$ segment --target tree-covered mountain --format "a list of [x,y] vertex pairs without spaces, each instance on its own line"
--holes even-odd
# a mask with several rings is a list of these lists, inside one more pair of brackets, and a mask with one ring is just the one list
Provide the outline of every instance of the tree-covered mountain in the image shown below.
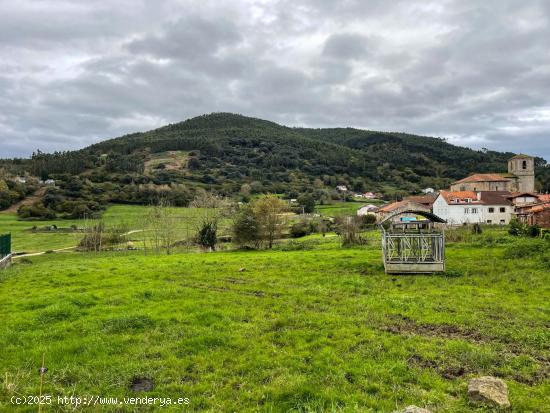
[[[398,133],[377,132],[348,128],[318,129],[292,128],[264,120],[227,113],[215,113],[194,118],[147,132],[132,134],[104,141],[81,150],[49,154],[37,152],[28,160],[4,160],[0,165],[12,173],[33,175],[42,179],[51,178],[59,183],[48,191],[41,206],[61,214],[77,216],[99,210],[108,202],[149,203],[164,197],[179,205],[186,205],[199,187],[225,195],[247,197],[256,193],[279,193],[293,198],[308,192],[320,203],[341,195],[335,193],[335,185],[345,185],[355,191],[376,191],[392,198],[419,191],[425,187],[445,188],[451,182],[473,172],[506,172],[506,162],[513,154],[485,150],[479,151],[452,145],[442,139]],[[547,173],[544,160],[536,159],[540,171]]]

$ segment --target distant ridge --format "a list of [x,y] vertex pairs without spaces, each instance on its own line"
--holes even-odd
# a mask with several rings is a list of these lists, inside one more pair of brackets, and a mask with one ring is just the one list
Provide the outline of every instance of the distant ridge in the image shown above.
[[[68,179],[63,174],[80,175],[84,187],[90,186],[89,199],[94,199],[93,192],[101,194],[101,202],[122,202],[145,203],[154,195],[143,195],[143,185],[148,185],[151,191],[178,189],[189,198],[199,187],[226,195],[265,193],[279,193],[294,198],[303,193],[311,193],[320,203],[341,195],[334,193],[336,185],[344,185],[354,192],[371,191],[381,193],[392,199],[419,192],[424,188],[447,188],[449,184],[473,173],[506,173],[508,160],[513,153],[471,149],[450,144],[445,139],[393,132],[383,132],[346,128],[313,128],[288,127],[266,120],[224,112],[202,115],[145,132],[131,134],[103,141],[77,151],[50,154],[36,153],[31,160],[2,161],[0,165],[21,173],[25,171],[42,178],[51,177],[63,180]],[[549,169],[543,159],[536,158],[540,186],[543,190],[548,180]]]

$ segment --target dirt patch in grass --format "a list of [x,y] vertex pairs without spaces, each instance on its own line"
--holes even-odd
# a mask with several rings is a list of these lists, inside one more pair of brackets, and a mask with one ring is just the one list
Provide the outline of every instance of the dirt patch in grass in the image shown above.
[[[475,344],[499,343],[504,345],[505,349],[502,355],[503,360],[515,357],[526,356],[535,361],[540,367],[531,374],[514,373],[509,376],[518,382],[530,385],[538,384],[550,378],[550,358],[541,354],[530,353],[520,346],[498,337],[493,337],[476,330],[445,324],[439,325],[418,323],[406,316],[396,316],[392,318],[396,323],[381,327],[381,330],[394,334],[405,335],[416,335],[448,339],[460,339]],[[434,369],[438,374],[447,379],[455,379],[473,373],[483,373],[478,369],[466,363],[455,364],[446,360],[439,360],[428,359],[416,354],[409,358],[408,364],[422,368]],[[499,375],[495,372],[490,372],[494,375]]]
[[129,387],[132,391],[136,392],[145,391],[149,391],[153,390],[154,386],[154,382],[152,379],[144,377],[134,377],[131,382]]
[[382,327],[382,330],[390,333],[404,335],[417,335],[450,339],[461,339],[475,343],[482,343],[491,341],[495,341],[492,338],[476,330],[450,325],[443,324],[439,325],[418,323],[408,317],[399,315],[392,317],[393,323]]
[[447,363],[439,362],[435,360],[427,359],[417,354],[415,354],[408,359],[408,364],[412,366],[417,367],[424,369],[431,369],[436,371],[440,375],[444,378],[450,380],[462,377],[467,374],[475,372],[476,371],[469,366],[454,366]]
[[[282,295],[279,293],[267,293],[263,291],[259,290],[243,290],[235,288],[230,288],[226,286],[217,286],[205,284],[191,283],[183,283],[182,286],[188,288],[200,290],[213,291],[225,293],[233,293],[241,295],[260,297],[258,298],[268,297],[277,298]],[[240,283],[230,281],[231,284],[238,284]]]

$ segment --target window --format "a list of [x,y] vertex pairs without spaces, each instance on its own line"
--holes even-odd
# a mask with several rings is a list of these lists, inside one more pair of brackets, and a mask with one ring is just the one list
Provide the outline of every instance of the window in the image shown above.
[[527,161],[524,160],[522,163],[522,169],[525,169],[523,170],[527,169]]
[[469,208],[464,208],[464,213],[467,214],[469,213]]
[[477,214],[477,208],[471,208],[471,213],[473,214]]
[[504,207],[500,207],[500,213],[505,213],[506,212],[506,208]]
[[494,209],[495,208],[491,207],[489,208],[488,209],[489,214],[490,213],[494,213]]
[[503,220],[500,220],[500,224],[505,224],[505,220],[501,219]]
[[492,224],[492,220],[487,220],[487,222],[486,220],[487,224]]

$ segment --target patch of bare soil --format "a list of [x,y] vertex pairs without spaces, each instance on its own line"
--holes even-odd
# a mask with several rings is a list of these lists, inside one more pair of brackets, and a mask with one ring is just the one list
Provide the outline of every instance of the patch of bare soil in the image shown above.
[[17,213],[18,209],[22,206],[29,206],[42,199],[46,192],[47,188],[45,187],[41,187],[31,195],[20,201],[14,204],[7,209],[0,211],[2,213]]
[[[461,339],[476,344],[481,344],[493,342],[501,344],[505,346],[503,354],[503,358],[510,357],[527,356],[536,361],[539,365],[539,369],[533,375],[529,376],[518,374],[511,376],[515,381],[531,385],[539,383],[550,378],[550,358],[544,355],[538,353],[528,352],[516,343],[512,343],[499,337],[494,337],[484,334],[480,331],[467,328],[450,325],[438,325],[418,323],[408,317],[402,316],[393,317],[395,323],[381,327],[381,330],[394,334],[405,335],[417,335],[440,338],[451,339]],[[419,355],[413,355],[409,360],[409,364],[415,365],[422,368],[429,368],[433,369],[444,378],[449,379],[457,378],[472,373],[479,373],[475,367],[466,365],[449,365],[448,362],[441,362],[424,358]]]
[[132,391],[136,392],[145,391],[149,391],[153,390],[154,386],[154,383],[152,379],[144,377],[134,377],[131,382],[129,387]]
[[424,324],[418,323],[408,317],[402,316],[395,316],[395,323],[383,327],[380,329],[394,334],[409,335],[418,335],[451,339],[461,339],[476,343],[481,343],[490,341],[494,341],[491,337],[487,336],[476,330],[450,325],[444,325]]
[[476,372],[469,366],[454,366],[446,364],[441,364],[437,361],[424,358],[422,356],[415,354],[408,359],[408,364],[414,366],[421,368],[426,368],[435,370],[438,374],[447,379],[455,379],[471,373]]
[[[211,291],[222,292],[229,292],[237,294],[249,296],[253,296],[261,298],[268,296],[273,298],[277,298],[282,295],[278,293],[267,293],[263,291],[259,290],[243,290],[234,288],[230,288],[226,286],[215,286],[206,284],[190,283],[181,283],[182,286],[194,289]],[[228,281],[229,283],[234,284],[239,284],[239,283]]]

